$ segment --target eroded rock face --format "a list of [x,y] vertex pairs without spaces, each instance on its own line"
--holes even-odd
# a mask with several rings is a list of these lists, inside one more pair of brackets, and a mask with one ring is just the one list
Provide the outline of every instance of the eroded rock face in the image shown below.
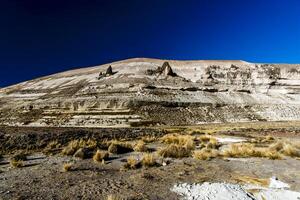
[[240,61],[165,61],[153,59],[141,59],[126,60],[105,65],[69,71],[25,82],[9,87],[0,89],[0,125],[37,126],[86,126],[93,127],[159,125],[185,125],[210,122],[230,122],[268,120],[300,120],[300,65],[274,64],[256,64]]

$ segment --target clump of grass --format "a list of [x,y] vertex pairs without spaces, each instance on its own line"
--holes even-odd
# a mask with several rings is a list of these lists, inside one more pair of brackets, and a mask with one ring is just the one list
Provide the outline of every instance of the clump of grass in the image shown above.
[[273,136],[269,135],[267,135],[263,141],[264,142],[271,142],[275,141],[275,138]]
[[231,144],[228,149],[227,149],[223,152],[223,156],[228,157],[263,157],[262,151],[257,150],[253,144],[243,143],[241,144]]
[[287,156],[294,157],[300,157],[300,145],[299,145],[296,143],[294,143],[286,141],[278,141],[270,146],[269,148],[271,151],[275,151]]
[[47,154],[51,153],[55,150],[56,150],[62,146],[60,145],[62,144],[58,143],[58,141],[52,141],[49,143],[48,144],[44,149],[43,152]]
[[144,167],[151,167],[156,165],[157,164],[156,161],[155,157],[153,153],[145,153],[142,158],[141,162]]
[[297,147],[290,143],[288,143],[284,145],[282,151],[283,154],[287,156],[294,157],[300,157],[300,151]]
[[28,153],[24,152],[26,151],[20,150],[22,151],[17,151],[12,157],[11,159],[17,161],[25,161],[27,158]]
[[133,151],[140,152],[144,152],[148,151],[148,149],[144,141],[141,140],[137,142],[137,145],[136,143],[133,149],[135,150]]
[[125,169],[136,169],[141,166],[139,165],[141,164],[139,160],[132,156],[131,155],[128,159],[127,157],[127,161],[124,166]]
[[126,142],[116,141],[112,141],[109,146],[108,148],[108,152],[114,154],[120,154],[129,152],[133,151],[133,149],[132,145]]
[[10,165],[15,168],[19,168],[24,166],[24,162],[22,161],[25,161],[27,158],[27,153],[24,151],[22,150],[17,152],[11,157],[10,161]]
[[84,159],[90,156],[90,154],[89,149],[85,148],[79,148],[74,154],[73,156],[81,159]]
[[87,148],[91,150],[96,148],[97,146],[97,142],[91,139],[86,140],[80,139],[81,140],[76,140],[70,141],[66,147],[62,150],[62,154],[67,155],[73,155],[78,149],[83,148]]
[[162,142],[166,144],[177,144],[183,146],[187,144],[193,144],[194,142],[195,137],[194,137],[190,135],[186,135],[172,134],[168,134],[164,136],[161,139]]
[[243,157],[241,158],[250,157],[263,157],[271,159],[280,159],[282,158],[281,154],[277,151],[267,148],[259,148],[255,147],[255,145],[247,143],[243,143],[241,144],[233,144],[229,146],[229,148],[224,151],[222,155],[226,157]]
[[24,164],[22,160],[10,160],[10,165],[15,168],[20,168],[24,166]]
[[193,152],[193,158],[200,160],[209,160],[213,158],[215,158],[219,156],[219,152],[217,150],[204,148],[200,150],[198,150]]
[[66,172],[71,171],[72,170],[73,164],[71,163],[64,163],[63,166],[63,171]]
[[215,137],[208,135],[202,135],[196,139],[200,142],[200,149],[206,147],[208,149],[218,149],[221,145],[217,140]]
[[213,149],[217,149],[221,146],[219,142],[218,142],[216,138],[212,137],[211,137],[206,145],[206,148]]
[[275,160],[282,159],[282,155],[278,152],[277,151],[273,151],[266,149],[265,154],[264,152],[264,157],[266,157],[272,160]]
[[205,143],[209,142],[212,138],[212,136],[208,135],[200,135],[202,136],[198,137],[199,141]]
[[141,140],[146,143],[150,143],[155,141],[158,139],[154,136],[144,136],[144,138],[143,136]]
[[188,148],[187,146],[183,146],[178,144],[171,144],[159,150],[158,153],[160,156],[165,157],[179,158],[188,157],[191,155],[192,148]]
[[105,161],[109,156],[108,152],[107,151],[103,151],[97,150],[98,151],[94,154],[93,158],[94,162],[98,163],[101,162]]

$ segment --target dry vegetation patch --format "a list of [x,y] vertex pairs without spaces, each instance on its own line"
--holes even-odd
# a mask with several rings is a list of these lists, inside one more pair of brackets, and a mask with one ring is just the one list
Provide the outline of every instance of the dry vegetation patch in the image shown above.
[[127,153],[133,151],[133,148],[131,144],[127,142],[123,142],[114,140],[115,141],[111,141],[110,144],[108,148],[108,152],[114,154],[118,154]]
[[76,140],[70,141],[66,147],[62,150],[62,154],[65,155],[72,155],[78,150],[81,148],[86,148],[90,150],[92,150],[96,148],[97,146],[97,142],[93,140],[89,139],[87,140],[79,139],[81,140]]
[[144,141],[141,140],[139,141],[135,144],[133,148],[135,150],[133,151],[140,152],[145,152],[149,150],[146,145]]
[[279,141],[273,144],[269,147],[270,150],[275,151],[287,156],[294,157],[300,157],[300,143],[285,141]]
[[165,157],[179,158],[188,157],[191,155],[191,151],[194,149],[188,148],[186,146],[182,146],[177,144],[171,144],[159,150],[158,153],[160,156]]
[[241,158],[249,157],[265,157],[271,159],[281,159],[281,155],[279,152],[272,150],[268,148],[261,148],[255,147],[255,145],[247,143],[242,143],[238,144],[232,144],[221,154],[225,157],[243,157]]
[[152,153],[145,153],[145,155],[144,153],[141,161],[143,166],[146,167],[151,167],[156,165],[157,164],[156,161],[155,155]]
[[71,163],[67,163],[63,164],[63,170],[64,172],[71,171],[73,166],[73,164]]
[[44,148],[43,152],[46,154],[49,154],[53,152],[54,151],[58,150],[61,146],[60,142],[59,144],[58,141],[52,141]]
[[240,182],[248,184],[257,185],[259,185],[263,187],[268,187],[270,182],[269,179],[256,178],[247,176],[237,176],[235,179]]
[[99,162],[103,162],[103,160],[105,160],[109,158],[109,153],[106,151],[96,150],[98,151],[94,154],[93,158],[94,162],[99,163]]
[[182,146],[187,144],[188,143],[193,143],[195,139],[195,137],[190,135],[171,134],[168,134],[164,136],[160,139],[163,143],[168,144],[175,144],[182,145]]
[[200,160],[210,160],[210,159],[218,157],[220,155],[218,151],[213,149],[212,149],[202,148],[204,149],[194,151],[193,154],[193,158]]
[[136,169],[140,167],[141,165],[140,161],[136,158],[132,156],[131,155],[128,159],[127,157],[127,161],[124,165],[124,168],[127,169]]
[[17,151],[12,157],[11,160],[18,161],[25,161],[27,158],[28,153],[22,150],[19,150],[21,151]]
[[145,136],[141,138],[142,141],[146,143],[151,143],[156,141],[158,139],[154,136]]
[[22,160],[10,160],[10,165],[15,168],[20,168],[24,166],[24,164]]

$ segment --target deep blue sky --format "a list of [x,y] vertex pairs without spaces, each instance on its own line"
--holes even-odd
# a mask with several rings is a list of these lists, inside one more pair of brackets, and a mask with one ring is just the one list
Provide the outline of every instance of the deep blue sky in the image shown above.
[[133,57],[150,57],[166,59],[240,59],[252,62],[293,63],[300,63],[300,0],[294,0],[155,0],[68,0],[0,0],[0,87],[65,70],[85,66],[90,66]]

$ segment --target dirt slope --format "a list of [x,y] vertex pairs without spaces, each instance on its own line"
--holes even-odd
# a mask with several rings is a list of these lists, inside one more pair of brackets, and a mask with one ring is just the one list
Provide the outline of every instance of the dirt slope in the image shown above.
[[300,65],[278,64],[257,64],[240,61],[180,61],[136,58],[98,66],[68,71],[28,81],[5,88],[0,89],[0,125],[25,126],[64,126],[103,127],[118,127],[160,125],[187,125],[211,122],[270,121],[283,120],[300,120]]

